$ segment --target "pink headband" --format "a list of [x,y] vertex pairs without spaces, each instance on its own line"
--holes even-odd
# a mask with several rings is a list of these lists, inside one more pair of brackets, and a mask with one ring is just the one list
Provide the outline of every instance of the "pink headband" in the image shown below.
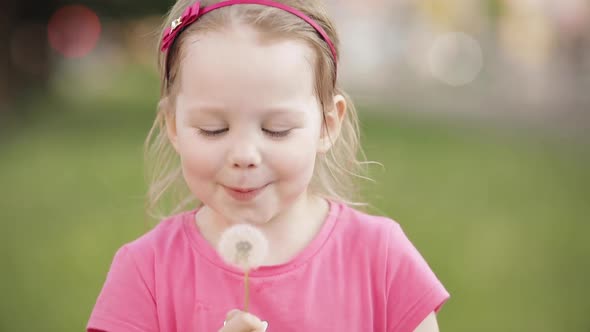
[[304,13],[296,9],[281,3],[275,2],[271,0],[227,0],[207,7],[201,8],[200,5],[200,1],[196,1],[192,6],[187,7],[181,16],[172,22],[170,27],[165,29],[162,41],[161,51],[166,52],[173,43],[178,34],[186,27],[193,23],[200,17],[216,9],[237,4],[255,4],[268,6],[278,8],[298,16],[312,26],[322,37],[328,45],[332,54],[335,66],[337,65],[337,52],[332,42],[327,34],[322,27]]

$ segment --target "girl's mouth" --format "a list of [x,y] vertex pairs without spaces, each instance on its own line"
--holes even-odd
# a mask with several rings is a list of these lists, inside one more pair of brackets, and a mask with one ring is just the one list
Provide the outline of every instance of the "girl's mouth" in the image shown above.
[[224,188],[229,195],[234,199],[238,201],[248,201],[253,199],[259,195],[262,191],[268,184],[263,186],[255,188],[238,188],[228,187],[224,186]]

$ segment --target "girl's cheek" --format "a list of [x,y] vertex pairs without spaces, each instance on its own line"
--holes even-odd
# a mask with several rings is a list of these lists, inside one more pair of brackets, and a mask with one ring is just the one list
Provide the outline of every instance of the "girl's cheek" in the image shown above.
[[193,168],[196,167],[205,172],[209,169],[213,171],[219,168],[222,161],[223,149],[215,144],[211,144],[211,142],[199,142],[203,138],[196,137],[191,141],[183,141],[179,147],[179,152],[182,162],[185,167]]
[[283,173],[291,173],[306,172],[307,169],[313,168],[315,160],[315,145],[311,142],[298,142],[284,146],[277,146],[270,155],[268,160],[273,165],[275,169],[279,170]]

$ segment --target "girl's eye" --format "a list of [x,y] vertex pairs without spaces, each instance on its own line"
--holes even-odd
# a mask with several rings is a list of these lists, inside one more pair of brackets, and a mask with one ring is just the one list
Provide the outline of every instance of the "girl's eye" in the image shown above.
[[[229,130],[229,128],[222,128],[224,129],[212,130],[198,129],[199,134],[200,134],[207,137],[212,137],[219,136],[223,134]],[[265,134],[274,138],[279,138],[286,137],[291,131],[291,129],[282,131],[274,131],[266,129],[262,129]]]
[[222,128],[224,129],[212,130],[199,129],[199,134],[209,137],[218,136],[228,131],[228,128]]
[[262,130],[268,135],[272,137],[279,138],[286,137],[291,131],[291,129],[282,131],[273,131],[265,129]]

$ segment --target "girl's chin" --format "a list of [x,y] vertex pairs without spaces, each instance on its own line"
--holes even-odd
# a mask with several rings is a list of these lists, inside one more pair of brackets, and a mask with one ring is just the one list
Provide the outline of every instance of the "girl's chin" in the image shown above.
[[255,226],[261,226],[267,224],[272,218],[273,217],[268,217],[265,215],[251,215],[243,216],[245,215],[241,215],[234,218],[231,220],[236,220],[235,224],[244,223],[249,224]]
[[266,211],[251,209],[235,209],[237,210],[230,211],[226,210],[222,212],[226,219],[231,221],[233,224],[237,224],[246,223],[255,226],[259,226],[263,225],[267,223],[272,219],[274,215],[273,211],[267,210]]

